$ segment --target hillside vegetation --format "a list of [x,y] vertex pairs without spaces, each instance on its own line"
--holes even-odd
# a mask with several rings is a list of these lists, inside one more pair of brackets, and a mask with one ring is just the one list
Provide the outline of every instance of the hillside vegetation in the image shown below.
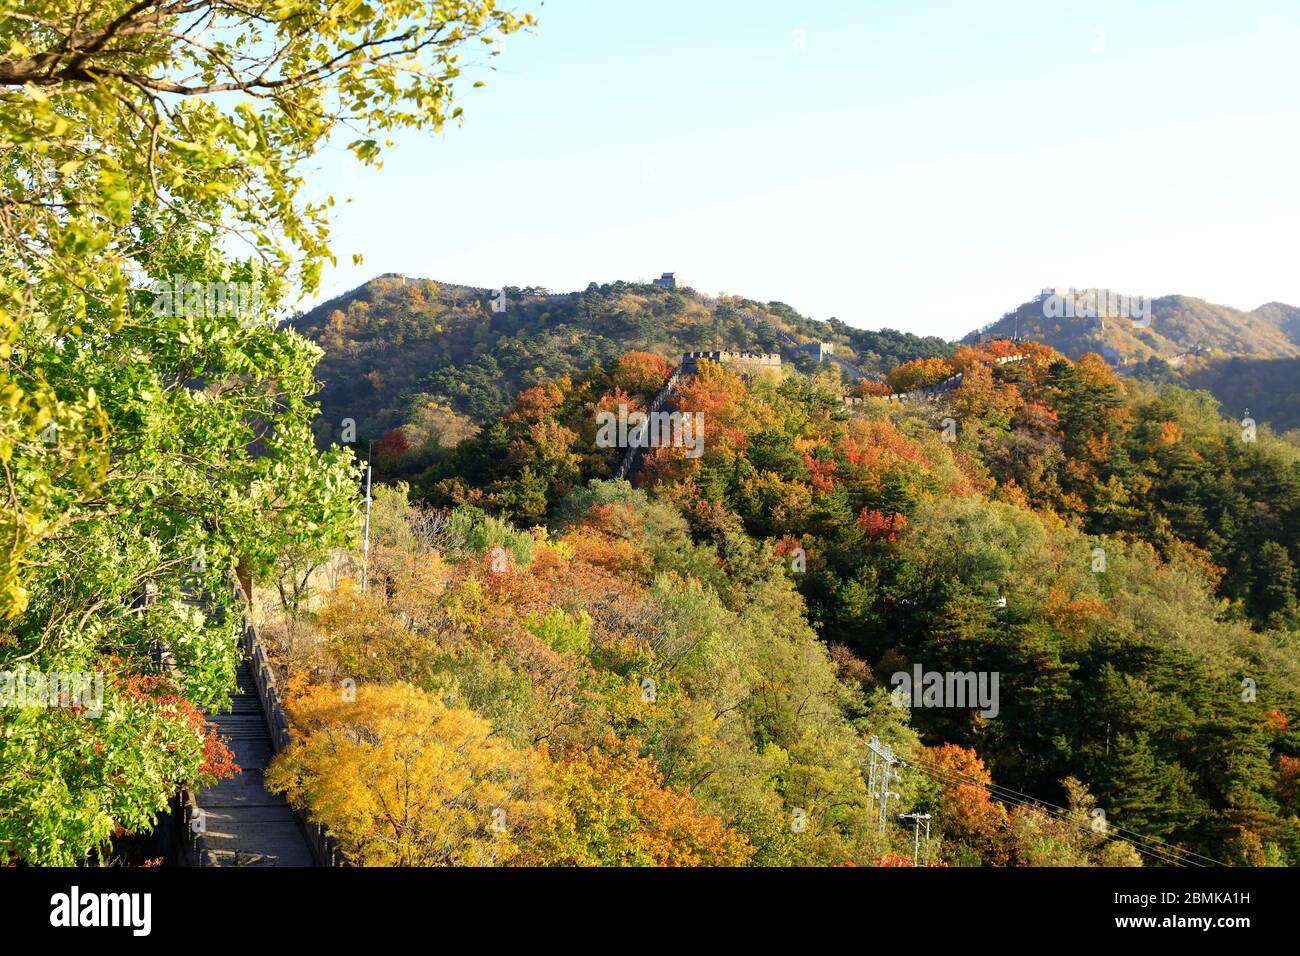
[[[519,391],[545,380],[581,373],[594,364],[607,365],[631,348],[676,359],[683,351],[716,349],[782,352],[786,362],[808,373],[816,366],[811,356],[791,350],[790,341],[832,343],[839,357],[874,381],[912,359],[950,357],[955,346],[939,338],[851,327],[834,318],[824,322],[808,318],[782,302],[761,303],[735,296],[712,298],[690,289],[621,282],[590,286],[582,292],[555,294],[536,288],[509,287],[498,291],[391,275],[379,277],[296,318],[293,327],[326,350],[317,373],[323,383],[316,437],[323,446],[344,437],[345,422],[353,422],[352,438],[359,443],[387,440],[389,451],[423,446],[423,463],[505,410]],[[1293,362],[1300,357],[1300,309],[1273,302],[1250,313],[1180,295],[1153,299],[1150,329],[1137,326],[1129,319],[1048,318],[1041,295],[963,341],[1017,336],[1045,344],[1073,359],[1093,350],[1127,374],[1209,390],[1232,416],[1250,414],[1283,430],[1300,426]]]
[[1136,367],[1135,376],[1158,383],[1178,382],[1191,388],[1208,391],[1221,403],[1225,414],[1237,419],[1249,418],[1267,422],[1280,431],[1290,432],[1295,438],[1300,427],[1300,358],[1255,359],[1244,357],[1212,357],[1196,356],[1177,368],[1155,359]]
[[[936,858],[954,864],[1222,861],[1257,865],[1300,862],[1300,740],[1292,729],[1300,710],[1300,452],[1264,426],[1247,431],[1205,392],[1117,373],[1091,351],[1073,360],[1046,344],[997,340],[954,348],[927,340],[878,338],[875,358],[861,334],[801,318],[787,307],[621,283],[562,298],[507,289],[508,308],[493,312],[488,293],[390,281],[317,321],[327,369],[389,355],[369,400],[380,474],[407,480],[379,520],[401,547],[378,595],[360,600],[344,586],[316,621],[322,650],[297,661],[310,677],[302,721],[313,722],[310,687],[329,675],[358,673],[386,685],[407,685],[481,719],[533,769],[518,778],[537,790],[501,861],[617,860],[560,821],[600,811],[568,786],[597,772],[645,773],[644,785],[691,796],[689,829],[723,827],[732,862],[882,863],[903,833],[872,835],[872,797],[850,743],[869,735],[891,742],[912,767],[901,799],[940,820]],[[706,438],[699,458],[675,446],[648,449],[631,485],[611,480],[624,452],[596,441],[599,413],[647,406],[674,369],[679,350],[729,347],[787,353],[782,368],[749,375],[705,360],[675,388],[671,408],[701,416]],[[996,708],[891,706],[890,681],[913,670],[998,675],[1001,700]],[[877,361],[888,382],[847,381],[842,367],[791,353],[788,341],[812,335],[865,366]],[[313,783],[340,771],[303,753],[279,784],[310,808]],[[1159,300],[1173,326],[1217,327],[1223,315],[1180,300]],[[873,396],[945,382],[960,372],[960,384],[934,403],[886,403]],[[1076,831],[1099,810],[1118,828],[1109,838],[1081,839]],[[444,435],[421,435],[419,407],[455,423]],[[626,811],[652,833],[663,829],[648,806]],[[791,814],[802,821],[815,838],[787,839]],[[411,355],[440,354],[430,374]],[[635,336],[646,348],[621,350],[619,337]]]
[[[1300,860],[1300,574],[1300,453],[1262,428],[1248,437],[1205,394],[1118,378],[1095,354],[1073,362],[1041,344],[996,342],[892,369],[891,381],[962,372],[961,384],[938,403],[896,404],[870,398],[845,410],[846,385],[832,365],[807,376],[787,368],[748,377],[707,361],[673,393],[674,409],[704,416],[704,454],[692,459],[679,446],[649,449],[632,485],[610,479],[621,452],[595,442],[597,414],[622,404],[643,409],[671,364],[641,351],[524,389],[509,409],[377,504],[377,585],[365,597],[342,585],[315,620],[317,650],[295,659],[311,682],[297,706],[302,727],[327,733],[338,719],[309,687],[345,674],[386,687],[409,687],[490,726],[516,786],[533,794],[494,851],[515,862],[664,860],[761,863],[907,863],[909,831],[875,829],[865,737],[888,741],[908,763],[897,784],[900,808],[934,815],[933,861],[967,865],[1178,863],[1293,864]],[[307,739],[277,770],[278,786],[368,850],[387,832],[362,793],[343,804],[312,796],[332,778],[357,776]],[[997,706],[924,705],[889,693],[901,672],[996,674]],[[619,833],[682,834],[641,850],[571,821],[618,820]],[[646,791],[646,800],[610,805],[608,789]],[[483,835],[470,828],[459,837],[465,853],[479,852]]]
[[[1047,344],[1074,360],[1091,351],[1101,355],[1114,366],[1127,366],[1154,358],[1170,360],[1195,352],[1220,356],[1229,355],[1256,358],[1300,358],[1300,337],[1295,308],[1274,303],[1249,312],[1182,295],[1151,298],[1149,327],[1122,315],[1087,317],[1076,312],[1074,316],[1055,315],[1047,292],[1021,305],[984,328],[965,337],[964,342],[975,343],[980,337],[1009,338],[1016,336]],[[1117,298],[1111,290],[1080,290],[1075,296],[1065,296],[1073,303],[1088,303],[1095,294],[1098,302]]]
[[[358,440],[375,439],[401,427],[407,444],[420,444],[433,435],[452,445],[468,423],[478,423],[503,413],[521,389],[612,361],[631,348],[679,358],[683,351],[717,349],[777,352],[779,331],[801,340],[828,341],[867,372],[878,374],[911,357],[946,354],[951,348],[944,341],[886,330],[870,332],[805,318],[784,303],[760,303],[738,297],[710,298],[690,290],[617,282],[566,295],[550,295],[543,290],[506,287],[503,300],[490,290],[392,276],[380,277],[297,318],[295,328],[326,350],[317,373],[323,384],[318,434],[322,441],[338,441],[344,418],[356,421]],[[810,368],[814,361],[807,356],[798,363]]]
[[[1274,301],[1249,312],[1178,294],[1151,299],[1149,328],[1125,315],[1091,317],[1058,315],[1045,292],[963,339],[965,343],[1016,336],[1048,345],[1074,360],[1089,352],[1097,353],[1122,372],[1159,383],[1175,382],[1212,393],[1229,415],[1240,418],[1247,414],[1282,431],[1300,428],[1300,393],[1296,385],[1300,368],[1300,309]],[[1074,304],[1115,300],[1110,290],[1081,290],[1070,299]]]
[[[1055,315],[1047,293],[1043,293],[962,340],[970,344],[982,338],[1009,338],[1016,336],[1049,345],[1073,360],[1092,350],[1114,365],[1129,365],[1151,359],[1175,359],[1194,351],[1223,355],[1241,355],[1256,358],[1298,358],[1300,349],[1294,308],[1274,302],[1251,313],[1180,294],[1151,299],[1151,325],[1147,328],[1131,316]],[[1112,290],[1086,288],[1069,298],[1071,303],[1088,303],[1095,294],[1097,302],[1116,298]]]

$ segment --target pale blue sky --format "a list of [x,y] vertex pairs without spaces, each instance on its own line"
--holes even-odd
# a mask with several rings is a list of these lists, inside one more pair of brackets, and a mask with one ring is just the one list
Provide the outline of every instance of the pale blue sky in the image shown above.
[[362,169],[333,149],[322,157],[312,184],[343,200],[334,231],[339,268],[326,271],[324,296],[388,271],[483,286],[539,285],[563,292],[614,279],[646,279],[672,269],[696,289],[786,302],[811,317],[953,337],[992,320],[1047,286],[1105,286],[1136,295],[1188,294],[1247,309],[1275,299],[1300,304],[1297,231],[1300,202],[1300,2],[1231,3],[833,2],[550,0],[540,7],[537,32],[509,37],[494,70],[467,69],[487,87],[462,93],[465,121],[439,136],[404,133],[381,171]]

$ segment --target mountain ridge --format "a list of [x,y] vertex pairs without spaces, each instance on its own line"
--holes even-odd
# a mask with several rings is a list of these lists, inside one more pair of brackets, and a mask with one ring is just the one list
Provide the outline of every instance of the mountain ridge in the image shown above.
[[[1029,338],[1050,346],[1075,361],[1088,351],[1099,354],[1120,373],[1159,383],[1172,382],[1211,393],[1230,417],[1249,415],[1282,431],[1300,427],[1300,308],[1275,300],[1248,311],[1182,294],[1163,295],[1149,300],[1149,328],[1129,316],[1057,317],[1048,316],[1047,298],[1064,290],[1047,290],[961,339],[969,345],[986,338]],[[1073,300],[1095,298],[1110,303],[1110,289],[1073,289]]]
[[[1094,292],[1100,302],[1111,303],[1110,290],[1046,290],[955,342],[885,328],[860,330],[837,319],[813,320],[782,301],[760,302],[739,296],[708,296],[690,288],[635,282],[590,283],[585,289],[558,293],[536,286],[484,287],[385,273],[295,316],[292,326],[326,350],[317,372],[322,380],[317,435],[326,445],[350,420],[361,437],[376,440],[398,428],[418,443],[434,432],[449,442],[505,410],[520,390],[561,374],[580,375],[595,364],[608,364],[627,351],[645,351],[672,358],[684,352],[714,349],[783,353],[786,362],[808,373],[822,360],[839,365],[842,376],[876,379],[909,359],[949,356],[958,345],[999,338],[1040,341],[1073,360],[1094,351],[1123,374],[1210,390],[1232,416],[1248,411],[1282,429],[1300,426],[1300,404],[1273,398],[1292,394],[1290,383],[1300,366],[1300,308],[1274,300],[1248,312],[1179,293],[1149,299],[1150,323],[1119,316],[1060,315],[1061,308],[1049,308],[1048,297],[1062,292],[1075,303]],[[833,356],[813,346],[830,344]]]
[[[1300,358],[1300,309],[1281,302],[1271,302],[1249,311],[1178,293],[1151,298],[1123,295],[1105,288],[1047,289],[993,321],[967,334],[960,340],[968,345],[985,338],[1028,338],[1048,344],[1074,359],[1092,350],[1120,369],[1152,359],[1169,359],[1190,353],[1198,353],[1273,358]],[[1127,315],[1105,307],[1116,300],[1128,303],[1141,302],[1143,315]],[[1059,305],[1062,300],[1069,306],[1063,315]]]
[[386,273],[296,316],[291,325],[326,351],[317,372],[323,382],[319,438],[325,441],[346,417],[356,423],[359,435],[377,438],[394,428],[416,424],[432,404],[476,423],[502,413],[520,390],[563,374],[579,375],[595,364],[613,362],[626,351],[645,351],[668,357],[691,351],[716,349],[784,353],[788,362],[810,371],[819,360],[791,343],[825,342],[866,376],[878,377],[907,359],[947,354],[952,343],[890,329],[858,330],[836,320],[814,321],[779,300],[765,303],[738,296],[706,296],[692,289],[631,282],[590,283],[585,290],[554,294],[543,288],[506,286],[498,291]]

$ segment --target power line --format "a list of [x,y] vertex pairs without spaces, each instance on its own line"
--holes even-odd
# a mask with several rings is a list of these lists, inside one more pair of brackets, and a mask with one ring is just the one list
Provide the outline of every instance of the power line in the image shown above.
[[[917,766],[916,769],[943,783],[979,787],[989,793],[990,797],[1000,803],[1015,807],[1037,808],[1053,819],[1085,832],[1096,833],[1091,828],[1058,813],[1032,799],[1020,799],[992,792],[988,786],[965,778],[950,778],[937,771]],[[1166,864],[1182,866],[1189,862],[1198,867],[1203,865],[1183,858],[1171,852],[1167,852],[1138,841],[1133,841],[1134,849],[1142,855]]]
[[[1116,830],[1132,841],[1153,846],[1180,857],[1195,857],[1218,866],[1227,866],[1227,864],[1213,858],[1154,837],[1150,837],[1108,822],[1106,828]],[[989,784],[990,788],[1056,811],[1058,816],[1069,813],[1068,809],[1001,785]],[[964,782],[974,785],[984,786],[971,778],[964,778]],[[949,772],[962,779],[963,775],[956,771]]]
[[[916,763],[911,763],[913,768],[943,783],[979,787],[1001,803],[1019,807],[1039,808],[1053,818],[1082,831],[1092,833],[1098,832],[1090,827],[1071,818],[1065,808],[1036,799],[1026,794],[969,778],[955,771],[946,772]],[[1124,835],[1127,841],[1141,854],[1168,864],[1203,867],[1207,865],[1189,857],[1197,857],[1217,866],[1226,866],[1221,862],[1186,849],[1169,844],[1156,838],[1149,838],[1123,828],[1107,824],[1107,832],[1113,829]]]
[[[1012,789],[984,783],[954,771],[943,771],[895,756],[890,744],[881,744],[877,736],[872,736],[866,745],[870,753],[868,780],[868,796],[877,802],[879,832],[885,832],[888,818],[888,803],[890,799],[900,799],[900,794],[890,790],[890,784],[902,778],[896,767],[911,767],[942,783],[979,787],[1000,803],[1018,807],[1038,808],[1049,816],[1085,833],[1098,833],[1092,827],[1075,821],[1066,809]],[[1197,857],[1217,866],[1227,865],[1208,857],[1107,823],[1106,835],[1113,829],[1125,835],[1128,842],[1142,855],[1165,864],[1206,866],[1189,857]],[[914,865],[919,855],[920,820],[926,820],[927,849],[929,842],[930,815],[916,812],[899,815],[899,819],[911,819],[914,823]]]
[[[1091,827],[1080,823],[1068,816],[1066,812],[1053,809],[1053,805],[1045,804],[1025,795],[1024,799],[994,792],[994,788],[958,774],[954,777],[949,777],[934,769],[917,766],[918,770],[944,783],[979,787],[988,792],[991,797],[1001,803],[1016,807],[1038,808],[1052,818],[1082,831],[1096,833]],[[1189,864],[1200,868],[1205,865],[1187,858],[1188,851],[1177,848],[1165,849],[1139,836],[1134,835],[1127,838],[1137,852],[1164,863],[1181,866]]]

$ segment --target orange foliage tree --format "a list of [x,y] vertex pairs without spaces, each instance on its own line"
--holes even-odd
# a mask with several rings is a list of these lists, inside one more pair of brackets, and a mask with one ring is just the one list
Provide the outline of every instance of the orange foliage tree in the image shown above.
[[952,365],[944,359],[936,357],[925,357],[908,361],[889,372],[887,377],[890,386],[897,392],[903,392],[939,383],[953,375],[955,371]]
[[860,514],[858,520],[859,525],[871,540],[883,540],[890,545],[897,542],[899,535],[907,528],[907,520],[905,516],[896,512],[887,516],[878,510],[864,508]]
[[935,822],[948,840],[965,844],[987,856],[996,855],[999,829],[1005,824],[1007,817],[1003,806],[993,801],[987,788],[992,782],[992,776],[974,750],[946,742],[941,746],[926,749],[923,762],[943,783],[942,797],[934,810]]
[[738,866],[747,863],[753,850],[745,837],[726,827],[719,818],[704,812],[694,797],[663,786],[660,772],[653,758],[637,756],[640,743],[635,737],[621,741],[609,736],[603,747],[579,748],[553,767],[558,789],[555,802],[532,833],[532,842],[520,861],[538,865],[597,866]]
[[650,394],[657,392],[663,385],[673,370],[673,363],[663,356],[641,351],[632,351],[624,354],[618,360],[613,376],[614,385],[631,393]]

